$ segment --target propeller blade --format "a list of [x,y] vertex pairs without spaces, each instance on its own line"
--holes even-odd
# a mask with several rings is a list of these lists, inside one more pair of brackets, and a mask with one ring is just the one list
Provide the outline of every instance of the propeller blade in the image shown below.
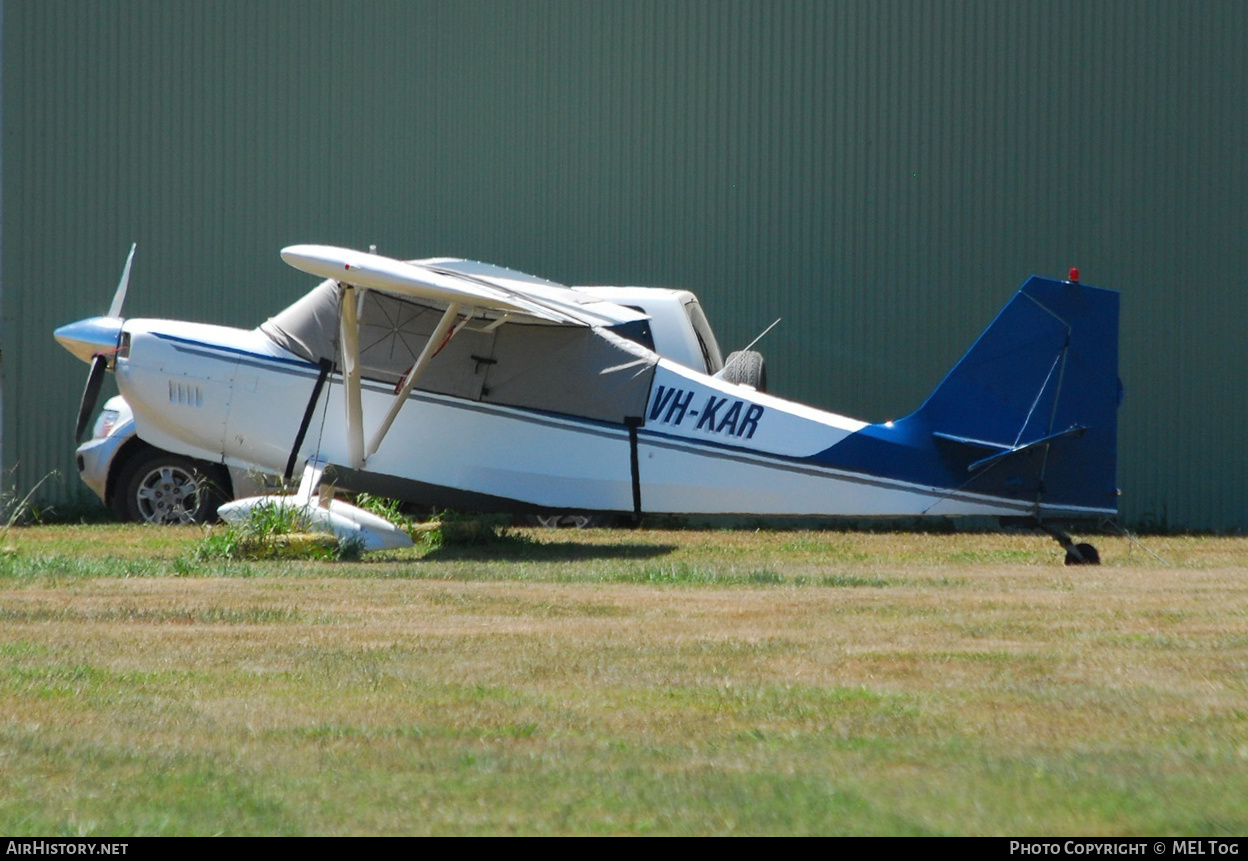
[[75,433],[75,441],[80,442],[95,407],[108,363],[107,357],[100,355],[93,359],[80,404]]
[[130,250],[124,268],[107,316],[114,318],[120,317],[122,308],[128,287],[132,262],[138,243],[134,242]]

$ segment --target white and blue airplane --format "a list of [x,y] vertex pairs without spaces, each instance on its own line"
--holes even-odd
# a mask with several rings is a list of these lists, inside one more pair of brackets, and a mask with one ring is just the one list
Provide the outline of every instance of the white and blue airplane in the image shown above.
[[[646,514],[889,517],[985,515],[1028,519],[1035,523],[1112,518],[1117,511],[1118,294],[1070,280],[1029,279],[919,409],[903,419],[873,424],[799,404],[731,380],[699,312],[692,317],[705,362],[675,360],[654,349],[661,322],[640,303],[607,300],[625,293],[566,287],[500,267],[448,258],[406,262],[363,251],[297,244],[280,252],[287,263],[324,281],[255,330],[121,316],[130,261],[108,315],[68,324],[55,331],[61,344],[92,366],[80,413],[79,432],[93,411],[101,375],[110,370],[133,412],[139,438],[154,446],[206,462],[293,476],[301,468],[313,484],[324,474],[333,486],[462,510]],[[1092,561],[1095,551],[1050,528],[1067,549],[1069,562]]]

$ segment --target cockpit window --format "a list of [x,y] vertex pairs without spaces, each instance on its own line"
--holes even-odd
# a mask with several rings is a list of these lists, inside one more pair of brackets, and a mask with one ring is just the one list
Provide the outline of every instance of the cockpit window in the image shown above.
[[706,366],[708,374],[716,374],[723,366],[723,360],[721,352],[710,325],[697,299],[691,299],[684,306],[697,338]]
[[[629,323],[621,324],[612,327],[612,331],[652,351],[656,349],[649,318],[649,317]],[[639,306],[630,305],[624,306],[643,314],[647,312]]]

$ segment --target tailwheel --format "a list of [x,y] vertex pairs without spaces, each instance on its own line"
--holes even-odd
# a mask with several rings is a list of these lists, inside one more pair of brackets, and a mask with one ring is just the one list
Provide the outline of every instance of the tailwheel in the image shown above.
[[1065,564],[1069,566],[1082,565],[1101,565],[1099,553],[1094,545],[1084,542],[1076,543],[1069,534],[1058,528],[1032,517],[1027,518],[1002,518],[1002,525],[1038,530],[1047,534],[1060,544],[1065,551]]
[[1065,560],[1065,564],[1069,566],[1074,565],[1100,565],[1100,559],[1098,551],[1092,544],[1086,543],[1078,543],[1067,549]]
[[1100,565],[1100,559],[1098,551],[1092,544],[1084,542],[1075,543],[1069,534],[1057,528],[1042,523],[1037,526],[1056,540],[1066,552],[1065,557],[1066,566],[1085,565]]

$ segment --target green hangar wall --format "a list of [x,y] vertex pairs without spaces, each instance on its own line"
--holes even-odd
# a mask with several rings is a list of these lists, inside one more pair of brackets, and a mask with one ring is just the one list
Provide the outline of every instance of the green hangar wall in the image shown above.
[[777,316],[785,320],[764,342],[773,391],[870,421],[903,415],[917,406],[1025,276],[1081,270],[1083,281],[1123,291],[1120,483],[1124,523],[1232,531],[1248,529],[1248,357],[1248,51],[1248,4],[1233,2],[1038,2],[615,0],[409,0],[249,2],[226,0],[0,1],[0,328],[4,490],[24,490],[55,469],[61,477],[40,489],[48,501],[85,499],[73,466],[72,424],[86,369],[52,342],[54,326],[106,310],[130,242],[139,242],[126,313],[253,325],[302,294],[310,280],[280,263],[278,249],[298,241],[368,247],[399,257],[453,255],[493,261],[565,282],[683,286],[699,293],[726,347],[741,346]]

